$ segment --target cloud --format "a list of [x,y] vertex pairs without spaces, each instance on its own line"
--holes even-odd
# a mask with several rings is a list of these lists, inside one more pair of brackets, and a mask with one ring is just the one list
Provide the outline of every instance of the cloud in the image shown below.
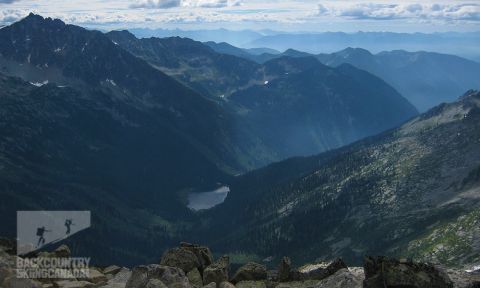
[[140,0],[140,1],[130,5],[129,7],[132,8],[160,9],[166,9],[180,7],[186,7],[215,8],[221,8],[233,6],[240,6],[242,1],[222,0]]
[[11,9],[7,9],[5,10],[1,10],[0,13],[0,23],[7,24],[9,24],[17,21],[25,17],[26,15],[24,11],[17,10]]
[[394,20],[398,19],[429,20],[458,21],[464,20],[473,21],[480,21],[480,4],[472,3],[442,3],[424,4],[424,2],[414,2],[410,1],[406,3],[400,1],[396,3],[392,1],[388,4],[377,2],[361,3],[357,3],[343,1],[329,2],[329,6],[320,4],[317,9],[317,16],[341,17],[356,20]]
[[138,8],[159,9],[166,9],[170,8],[179,7],[181,6],[182,2],[181,0],[148,0],[144,1],[141,1],[130,5],[130,8],[134,8],[134,9]]

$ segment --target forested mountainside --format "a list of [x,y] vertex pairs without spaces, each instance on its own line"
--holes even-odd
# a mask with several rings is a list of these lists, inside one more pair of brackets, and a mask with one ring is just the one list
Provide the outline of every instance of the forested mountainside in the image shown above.
[[443,104],[408,122],[398,128],[339,149],[313,157],[295,158],[249,173],[234,180],[231,184],[231,192],[223,204],[204,214],[204,237],[212,246],[225,251],[240,251],[257,254],[263,257],[272,256],[291,255],[298,261],[315,258],[328,259],[341,256],[351,263],[359,262],[362,254],[382,254],[416,258],[456,266],[480,261],[478,238],[480,173],[480,92],[471,91],[452,104]]

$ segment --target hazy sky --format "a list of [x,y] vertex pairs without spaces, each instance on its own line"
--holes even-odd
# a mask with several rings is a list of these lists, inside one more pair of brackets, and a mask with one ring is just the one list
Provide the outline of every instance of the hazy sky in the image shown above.
[[8,24],[32,12],[51,17],[59,18],[69,23],[98,28],[110,29],[140,27],[161,28],[202,29],[222,28],[233,29],[264,29],[294,31],[387,31],[410,32],[459,31],[480,31],[480,0],[396,0],[392,1],[380,0],[363,1],[351,0],[329,0],[325,1],[301,0],[121,0],[0,0],[0,23]]

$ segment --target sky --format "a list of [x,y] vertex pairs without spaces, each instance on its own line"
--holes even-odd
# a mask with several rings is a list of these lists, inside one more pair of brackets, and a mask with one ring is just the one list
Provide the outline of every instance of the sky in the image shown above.
[[252,29],[254,30],[297,31],[313,32],[336,31],[350,32],[363,31],[420,32],[426,33],[451,31],[458,32],[480,31],[480,0],[372,0],[368,1],[346,0],[327,0],[323,1],[307,0],[134,0],[0,0],[0,25],[6,25],[18,20],[32,12],[46,17],[59,18],[68,23],[94,28],[107,30],[128,28],[161,28],[172,29],[177,28],[187,30],[224,28],[234,30]]

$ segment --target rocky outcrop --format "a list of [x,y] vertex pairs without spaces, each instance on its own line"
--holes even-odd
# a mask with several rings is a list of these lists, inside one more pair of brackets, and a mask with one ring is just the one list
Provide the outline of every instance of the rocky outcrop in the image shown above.
[[192,288],[192,286],[189,282],[183,270],[177,267],[171,267],[155,264],[144,266],[138,266],[133,269],[132,274],[130,278],[126,284],[126,288],[145,288],[151,279],[156,279],[160,281],[168,287],[185,288]]
[[441,271],[431,264],[417,263],[405,260],[397,260],[384,257],[370,257],[368,256],[364,258],[364,263],[365,279],[363,284],[365,288],[397,287],[440,288],[454,288],[453,283],[450,279],[447,274]]
[[322,280],[318,284],[315,288],[362,288],[362,281],[363,279],[357,276],[353,273],[347,268],[342,268],[329,277]]
[[235,284],[242,281],[249,281],[266,280],[267,276],[267,270],[265,265],[257,264],[259,263],[250,262],[244,265],[245,266],[240,267],[233,277],[231,282]]
[[229,277],[229,264],[230,266],[229,257],[227,256],[223,256],[214,263],[210,265],[204,270],[203,277],[203,283],[205,284],[213,282],[217,284],[219,284],[223,282],[228,281]]
[[181,248],[188,250],[194,253],[199,261],[200,267],[198,267],[201,273],[204,269],[205,268],[213,263],[213,255],[209,248],[205,246],[183,242],[181,242],[180,245]]
[[290,258],[286,257],[283,257],[279,265],[278,270],[278,281],[281,282],[286,282],[290,280],[291,280],[291,262]]
[[302,266],[298,270],[293,272],[292,275],[293,280],[301,281],[310,280],[321,280],[326,278],[336,273],[338,270],[347,268],[347,266],[342,259],[337,259],[329,263],[310,264]]
[[187,277],[190,283],[195,287],[202,287],[203,285],[202,275],[201,275],[199,270],[196,268],[187,273]]
[[[256,263],[250,262],[239,268],[229,282],[230,262],[228,256],[222,256],[215,262],[209,248],[197,245],[183,243],[177,248],[168,250],[162,259],[181,267],[170,266],[157,264],[137,266],[132,270],[113,265],[104,268],[90,267],[89,275],[80,279],[42,279],[38,281],[27,279],[17,279],[15,275],[16,256],[5,253],[9,249],[2,247],[0,241],[0,287],[5,288],[166,288],[361,288],[407,287],[412,288],[478,288],[480,281],[480,275],[473,271],[472,273],[450,269],[444,270],[430,264],[418,263],[405,260],[397,260],[384,257],[364,257],[364,267],[354,267],[348,268],[342,260],[338,259],[329,263],[308,264],[296,269],[292,267],[289,257],[282,258],[277,270],[267,271],[266,266]],[[70,249],[61,246],[57,251],[43,253],[50,256],[56,253],[66,253]],[[195,264],[200,264],[186,272],[182,269],[190,269]],[[182,255],[187,255],[184,260]],[[205,263],[211,263],[204,267]]]
[[61,245],[61,246],[56,249],[55,249],[54,253],[55,257],[62,258],[67,258],[71,256],[71,252],[69,247],[66,245]]
[[266,283],[263,281],[241,281],[237,283],[235,287],[238,288],[266,288]]
[[210,283],[206,285],[203,286],[203,288],[216,288],[217,286],[217,284],[213,282],[211,283]]
[[186,273],[187,273],[195,268],[200,268],[201,266],[199,261],[195,253],[188,249],[181,247],[177,247],[179,248],[174,248],[166,251],[161,259],[160,264],[164,266],[176,267],[182,269]]
[[232,283],[228,282],[225,281],[225,282],[220,283],[218,286],[218,288],[235,288],[235,287]]

